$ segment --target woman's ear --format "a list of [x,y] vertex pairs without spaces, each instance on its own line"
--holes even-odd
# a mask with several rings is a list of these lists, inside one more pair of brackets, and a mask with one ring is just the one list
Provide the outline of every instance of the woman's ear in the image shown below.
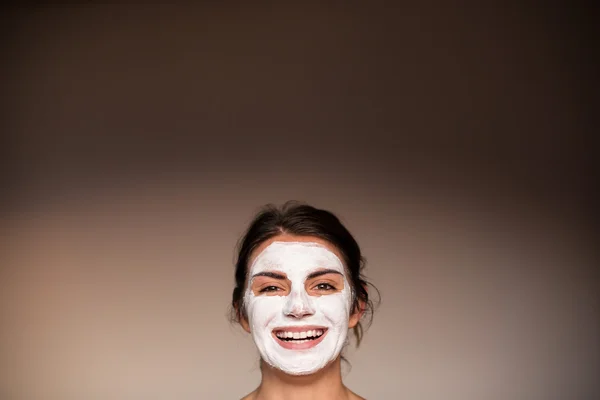
[[[349,326],[347,326],[351,329],[355,327],[357,325],[364,314],[366,310],[366,302],[362,300],[359,299],[357,302],[357,306],[354,308],[352,314],[350,315],[349,322]],[[364,287],[365,292],[367,292],[367,286],[363,284],[363,289]]]
[[251,332],[248,320],[244,313],[242,312],[238,309],[236,309],[237,317],[238,315],[238,320],[240,324],[245,331],[249,333]]
[[365,310],[365,302],[360,300],[358,302],[358,307],[354,309],[354,312],[350,315],[348,328],[352,329],[357,325],[364,314]]

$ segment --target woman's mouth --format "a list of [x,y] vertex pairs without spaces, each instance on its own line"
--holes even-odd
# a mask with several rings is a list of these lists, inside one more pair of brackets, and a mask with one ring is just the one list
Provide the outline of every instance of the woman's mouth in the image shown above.
[[272,331],[272,334],[279,345],[287,349],[296,350],[308,349],[314,347],[323,340],[327,332],[327,328],[323,327],[309,326],[311,327],[293,327],[277,328]]

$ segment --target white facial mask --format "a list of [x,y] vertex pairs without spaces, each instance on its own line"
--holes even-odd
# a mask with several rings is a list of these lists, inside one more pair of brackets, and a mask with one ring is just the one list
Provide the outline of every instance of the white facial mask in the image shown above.
[[[276,242],[272,243],[257,256],[249,270],[249,280],[244,299],[253,338],[263,360],[272,366],[292,375],[311,374],[321,369],[338,357],[346,341],[351,304],[351,290],[346,278],[343,264],[335,254],[319,243],[307,242]],[[284,348],[274,336],[273,332],[275,328],[320,326],[326,328],[324,338],[313,347],[306,349],[294,349]],[[309,295],[305,287],[305,280],[309,274],[321,269],[330,269],[340,272],[344,278],[344,288],[339,292],[319,296]],[[263,293],[255,295],[251,289],[252,278],[256,273],[269,272],[285,273],[291,284],[291,289],[288,295],[283,296]]]

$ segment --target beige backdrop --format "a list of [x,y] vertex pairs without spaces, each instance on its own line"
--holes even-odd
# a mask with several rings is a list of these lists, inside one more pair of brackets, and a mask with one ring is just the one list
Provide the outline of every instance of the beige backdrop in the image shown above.
[[0,399],[238,399],[259,383],[258,357],[250,338],[226,319],[233,283],[234,246],[259,205],[296,198],[336,212],[356,236],[368,260],[367,275],[381,291],[382,303],[359,351],[346,350],[352,367],[343,378],[349,387],[370,399],[531,400],[599,398],[595,382],[599,374],[598,275],[594,269],[590,190],[591,151],[584,133],[587,116],[586,18],[570,9],[499,8],[457,9],[439,6],[401,9],[245,7],[51,7],[3,12],[4,167],[1,229],[0,310]]

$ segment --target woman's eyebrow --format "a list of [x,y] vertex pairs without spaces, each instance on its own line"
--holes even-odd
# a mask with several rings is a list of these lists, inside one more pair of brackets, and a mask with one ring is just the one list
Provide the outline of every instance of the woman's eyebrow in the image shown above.
[[340,272],[336,270],[332,269],[324,269],[326,270],[322,270],[314,272],[308,275],[306,279],[312,279],[323,275],[332,273],[342,275],[342,276],[344,275]]
[[286,275],[280,273],[268,271],[263,271],[265,272],[260,272],[253,275],[252,278],[254,278],[258,276],[263,276],[272,278],[280,280],[284,280],[287,279]]

